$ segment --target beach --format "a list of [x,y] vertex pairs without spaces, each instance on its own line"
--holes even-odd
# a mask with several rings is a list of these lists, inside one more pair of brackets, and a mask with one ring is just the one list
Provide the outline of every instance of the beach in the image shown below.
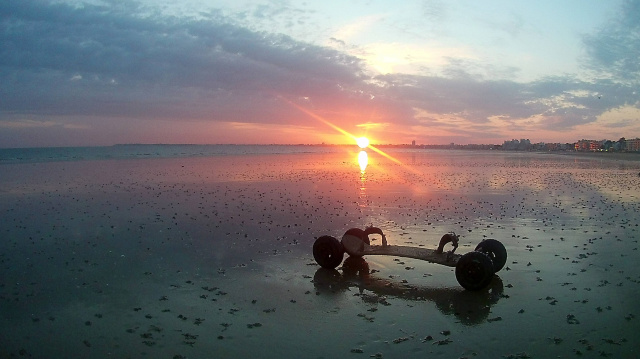
[[[358,164],[359,149],[345,147],[317,150],[303,147],[297,151],[281,150],[151,156],[49,159],[45,161],[6,161],[0,165],[0,334],[0,357],[164,358],[398,358],[421,357],[450,358],[634,358],[639,355],[640,311],[636,305],[640,290],[639,246],[640,232],[640,161],[527,153],[394,149],[384,155],[369,149],[366,167]],[[381,227],[390,244],[435,248],[443,234],[453,231],[461,237],[457,253],[471,252],[482,239],[499,239],[507,249],[508,261],[486,290],[470,292],[458,285],[452,268],[413,259],[377,256],[351,261],[331,272],[318,266],[311,253],[315,239],[326,234],[339,239],[348,228]]]

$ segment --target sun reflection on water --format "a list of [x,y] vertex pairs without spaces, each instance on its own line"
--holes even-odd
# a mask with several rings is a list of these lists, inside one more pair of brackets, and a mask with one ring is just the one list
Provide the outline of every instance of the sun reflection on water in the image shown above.
[[359,205],[361,207],[367,207],[367,201],[368,203],[366,192],[366,168],[368,164],[368,155],[366,151],[363,150],[358,153],[358,163],[360,167],[360,182]]
[[367,166],[368,164],[368,156],[367,152],[363,150],[364,151],[360,151],[358,155],[358,161],[360,168],[362,174],[364,174]]

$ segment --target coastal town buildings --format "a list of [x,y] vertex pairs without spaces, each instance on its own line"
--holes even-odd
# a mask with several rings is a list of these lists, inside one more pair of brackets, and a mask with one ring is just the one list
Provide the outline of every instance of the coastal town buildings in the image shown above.
[[445,145],[427,145],[421,144],[417,145],[414,139],[411,144],[391,145],[382,145],[385,147],[407,147],[427,149],[445,149],[450,150],[454,149],[465,150],[488,150],[521,151],[554,152],[568,151],[587,152],[617,152],[640,153],[640,138],[628,139],[623,137],[618,140],[598,140],[582,139],[576,142],[558,143],[547,143],[543,142],[537,143],[533,143],[528,139],[515,139],[504,141],[502,145],[496,144],[464,144],[466,145],[452,143]]
[[639,152],[640,150],[640,138],[634,138],[636,139],[625,140],[625,150],[629,152]]

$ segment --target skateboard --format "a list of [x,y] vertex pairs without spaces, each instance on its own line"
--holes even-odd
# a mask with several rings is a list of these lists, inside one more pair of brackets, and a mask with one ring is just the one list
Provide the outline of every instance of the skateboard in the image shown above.
[[[453,231],[442,236],[437,249],[396,245],[389,245],[383,231],[379,228],[370,226],[364,229],[354,228],[347,230],[339,241],[334,237],[327,235],[317,238],[313,246],[314,259],[323,268],[334,269],[342,263],[345,251],[349,256],[358,257],[377,255],[383,255],[412,258],[455,268],[455,275],[458,282],[462,287],[468,290],[480,290],[487,287],[495,274],[504,267],[507,257],[506,249],[502,243],[494,239],[485,239],[478,244],[474,251],[461,255],[455,253],[459,243],[459,237]],[[369,235],[378,234],[382,237],[382,245],[371,245]],[[453,246],[452,250],[444,251],[444,247],[449,243]]]

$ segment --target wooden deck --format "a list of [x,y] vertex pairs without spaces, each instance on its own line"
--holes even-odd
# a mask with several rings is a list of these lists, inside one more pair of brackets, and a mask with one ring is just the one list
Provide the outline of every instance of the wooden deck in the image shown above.
[[392,245],[382,246],[370,246],[365,244],[362,255],[385,255],[412,258],[417,259],[452,267],[455,267],[461,256],[457,254],[450,254],[446,252],[440,253],[436,253],[436,249],[430,249],[417,247],[401,246]]
[[450,254],[446,252],[441,253],[437,253],[435,249],[430,249],[418,247],[391,245],[376,245],[372,246],[365,243],[358,237],[350,235],[345,235],[342,239],[342,243],[347,253],[352,256],[383,255],[412,258],[439,264],[451,267],[455,267],[462,255],[456,254]]

